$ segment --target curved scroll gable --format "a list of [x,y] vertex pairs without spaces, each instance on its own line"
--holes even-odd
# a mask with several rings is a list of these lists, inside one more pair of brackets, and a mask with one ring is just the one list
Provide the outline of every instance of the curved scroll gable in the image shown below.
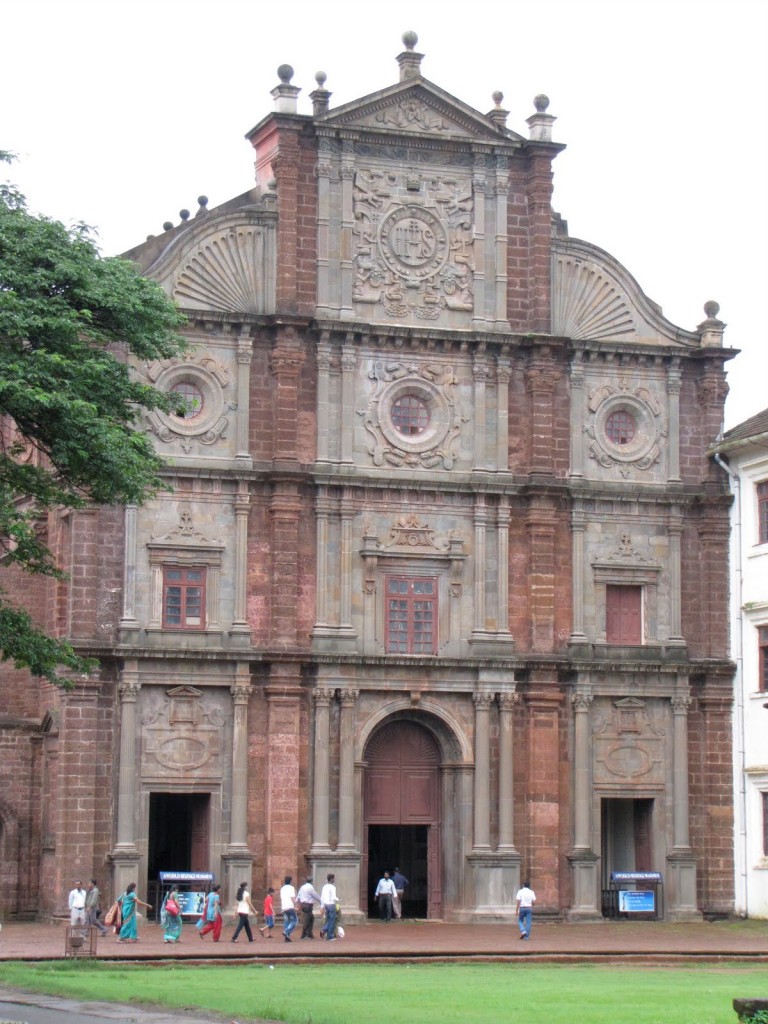
[[553,333],[577,340],[622,341],[654,345],[699,346],[699,337],[696,333],[677,327],[664,317],[659,306],[645,295],[636,281],[622,265],[599,247],[577,239],[553,240]]
[[261,223],[261,219],[242,213],[236,217],[209,218],[198,228],[180,237],[177,244],[166,250],[148,272],[183,309],[255,314],[267,313],[274,310],[274,259],[275,239],[273,223]]

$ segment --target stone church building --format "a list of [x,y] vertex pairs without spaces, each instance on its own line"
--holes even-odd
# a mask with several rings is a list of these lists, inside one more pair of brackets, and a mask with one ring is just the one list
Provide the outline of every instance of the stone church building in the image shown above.
[[531,879],[540,915],[580,920],[601,918],[614,871],[659,872],[667,920],[728,913],[734,904],[731,745],[732,665],[728,658],[728,486],[706,453],[721,429],[727,359],[716,303],[693,331],[672,325],[622,265],[595,245],[571,237],[551,205],[553,161],[559,154],[547,97],[539,95],[522,134],[508,126],[500,92],[484,115],[424,77],[414,34],[405,34],[394,85],[334,107],[324,73],[301,104],[290,66],[279,67],[273,109],[246,135],[255,152],[256,186],[215,209],[201,208],[126,254],[188,313],[189,352],[180,360],[136,366],[146,380],[184,396],[185,414],[149,416],[145,424],[168,463],[169,490],[142,507],[97,508],[50,518],[47,540],[72,575],[69,583],[20,579],[16,588],[44,625],[100,659],[101,672],[64,693],[4,666],[0,690],[0,911],[6,918],[62,914],[74,879],[95,875],[110,893],[135,880],[144,897],[161,870],[211,871],[222,882],[227,904],[240,880],[251,879],[255,895],[284,876],[335,874],[346,920],[360,922],[373,911],[373,887],[382,870],[398,865],[411,881],[406,914],[457,921],[509,920],[520,880]]

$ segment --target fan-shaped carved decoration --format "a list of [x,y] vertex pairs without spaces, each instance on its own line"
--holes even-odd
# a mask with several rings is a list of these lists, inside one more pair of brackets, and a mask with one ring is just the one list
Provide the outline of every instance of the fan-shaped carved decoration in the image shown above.
[[264,237],[262,229],[252,225],[227,229],[216,236],[206,238],[187,258],[186,263],[180,266],[172,296],[182,307],[244,313],[264,313]]
[[576,339],[614,339],[637,333],[637,327],[628,298],[605,273],[594,264],[566,258],[557,258],[553,301],[553,333]]
[[427,764],[439,764],[440,754],[436,742],[426,729],[412,722],[398,721],[386,725],[376,732],[367,745],[365,759],[371,765],[410,763]]

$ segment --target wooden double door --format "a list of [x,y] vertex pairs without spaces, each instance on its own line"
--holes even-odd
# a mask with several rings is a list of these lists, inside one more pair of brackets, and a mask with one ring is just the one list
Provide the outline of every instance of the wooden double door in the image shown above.
[[363,817],[364,861],[362,873],[361,907],[376,913],[373,895],[377,883],[384,871],[392,872],[397,866],[409,881],[404,907],[405,917],[439,918],[442,913],[442,851],[440,783],[440,750],[432,734],[418,722],[399,720],[384,724],[369,741],[365,755],[366,764]]

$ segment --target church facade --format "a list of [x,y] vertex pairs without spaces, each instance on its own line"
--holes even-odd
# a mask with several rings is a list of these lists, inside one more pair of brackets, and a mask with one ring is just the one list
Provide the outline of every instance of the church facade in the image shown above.
[[145,423],[168,462],[168,490],[142,507],[86,510],[50,521],[49,542],[71,573],[70,583],[24,584],[40,619],[100,659],[101,673],[64,694],[5,669],[0,736],[2,891],[5,917],[61,913],[73,879],[94,874],[116,893],[133,880],[144,893],[162,870],[211,871],[230,899],[245,878],[256,893],[285,876],[334,872],[347,921],[366,919],[377,876],[397,865],[411,881],[406,914],[457,921],[509,920],[521,878],[531,879],[541,915],[587,921],[607,912],[614,872],[658,872],[668,920],[727,914],[733,909],[732,666],[728,657],[728,493],[707,452],[721,428],[727,358],[716,303],[693,331],[672,325],[615,258],[573,237],[552,209],[553,117],[541,95],[522,135],[509,128],[500,93],[484,115],[423,77],[415,36],[406,33],[396,84],[334,108],[321,73],[303,114],[290,67],[279,68],[273,110],[247,134],[255,153],[255,188],[209,212],[207,205],[127,254],[187,312],[190,348],[180,360],[135,367],[147,381],[183,396],[184,414],[153,413]]

